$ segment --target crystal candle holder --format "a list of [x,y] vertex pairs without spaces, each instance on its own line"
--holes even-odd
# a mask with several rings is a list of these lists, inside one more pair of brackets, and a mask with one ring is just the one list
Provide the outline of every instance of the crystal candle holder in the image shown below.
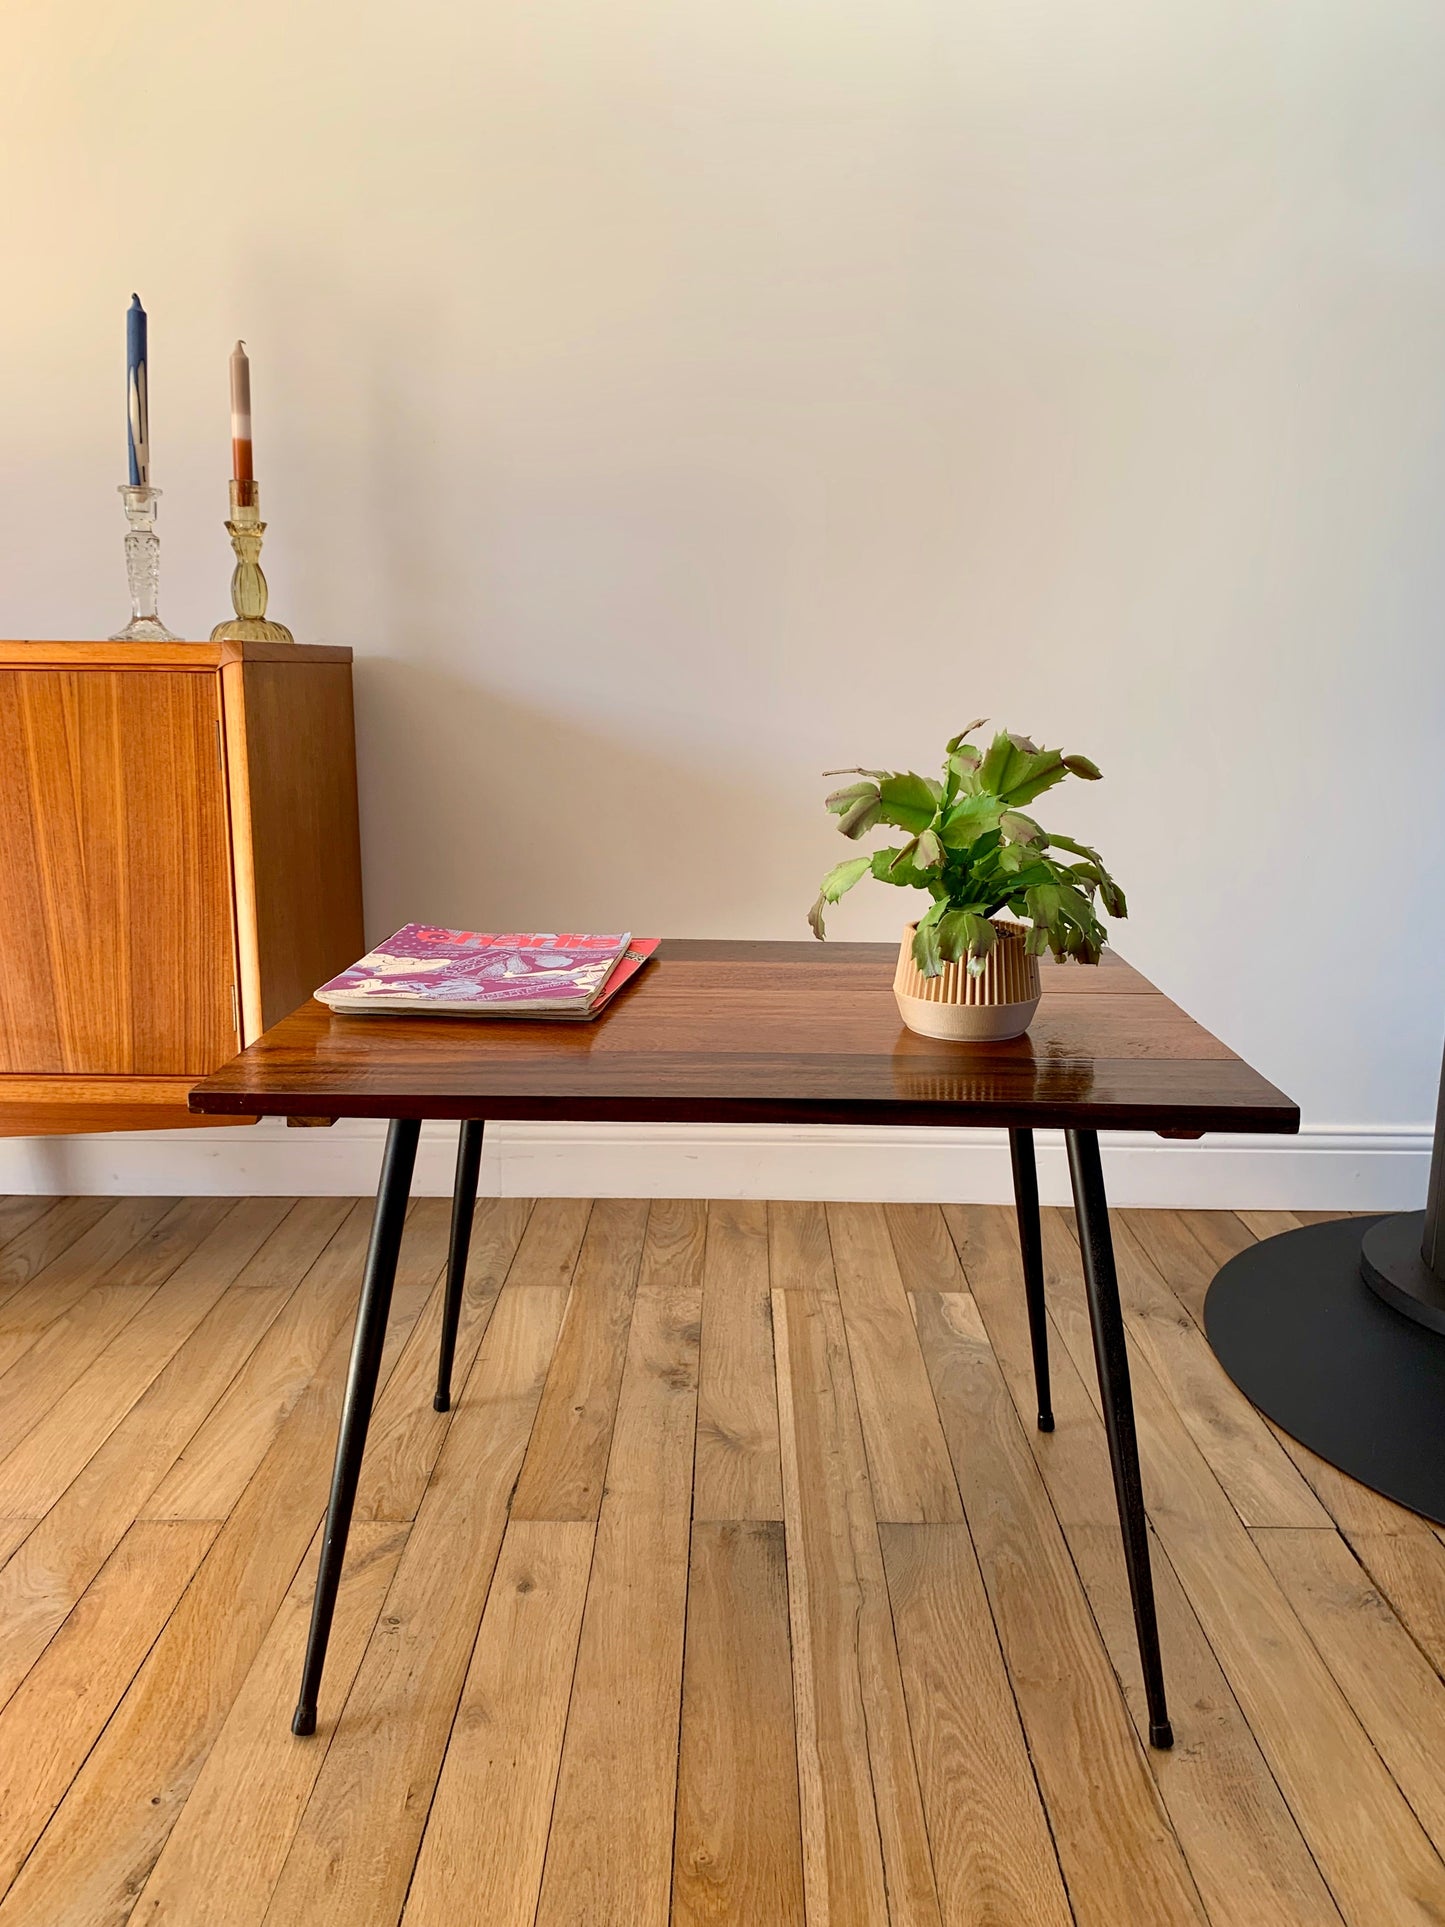
[[159,540],[155,529],[156,507],[161,491],[148,485],[119,485],[129,528],[125,538],[126,567],[132,608],[131,621],[110,640],[174,641],[181,640],[162,623],[157,612],[159,563]]
[[288,628],[266,617],[268,590],[259,559],[266,524],[260,518],[258,486],[255,481],[231,481],[230,486],[231,517],[225,524],[237,560],[231,579],[231,595],[235,618],[217,625],[211,633],[211,641],[231,640],[294,643],[294,637]]

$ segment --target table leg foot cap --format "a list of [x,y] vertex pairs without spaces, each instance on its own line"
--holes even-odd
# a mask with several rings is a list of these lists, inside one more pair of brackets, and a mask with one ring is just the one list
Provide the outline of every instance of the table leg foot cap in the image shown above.
[[1056,1428],[1052,1412],[1040,1412],[1037,1420],[1038,1428],[1041,1432],[1050,1433]]
[[438,1393],[434,1395],[433,1404],[434,1410],[438,1412],[445,1412],[450,1410],[451,1402],[449,1394]]
[[1172,1748],[1174,1741],[1171,1723],[1167,1720],[1150,1723],[1150,1745],[1156,1749],[1165,1750]]
[[304,1737],[314,1735],[316,1727],[316,1708],[297,1705],[290,1728],[295,1736]]

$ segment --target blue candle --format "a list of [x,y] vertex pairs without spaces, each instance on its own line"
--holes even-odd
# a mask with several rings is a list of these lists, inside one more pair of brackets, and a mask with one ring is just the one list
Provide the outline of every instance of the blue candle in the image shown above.
[[136,293],[127,312],[127,398],[129,481],[132,486],[149,484],[148,381],[147,358],[147,317]]

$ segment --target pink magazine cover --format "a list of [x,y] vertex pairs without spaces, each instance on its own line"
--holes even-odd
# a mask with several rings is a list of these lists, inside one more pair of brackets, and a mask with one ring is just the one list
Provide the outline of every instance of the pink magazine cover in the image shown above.
[[602,935],[567,933],[471,933],[409,923],[355,964],[316,991],[319,1000],[355,1008],[371,1001],[484,1009],[519,1006],[536,1010],[585,1010],[603,987],[629,940],[629,933]]

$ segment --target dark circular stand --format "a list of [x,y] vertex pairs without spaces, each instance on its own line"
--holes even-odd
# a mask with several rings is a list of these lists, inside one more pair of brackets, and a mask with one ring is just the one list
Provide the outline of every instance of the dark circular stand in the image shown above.
[[1438,1333],[1445,1333],[1445,1281],[1434,1276],[1421,1255],[1427,1217],[1424,1211],[1385,1218],[1370,1226],[1361,1243],[1361,1271],[1366,1283],[1395,1310]]
[[[1210,1286],[1204,1309],[1207,1337],[1225,1369],[1251,1402],[1296,1439],[1362,1483],[1439,1523],[1445,1523],[1445,1334],[1397,1311],[1362,1276],[1362,1246],[1377,1228],[1399,1220],[1346,1219],[1310,1226],[1261,1242],[1228,1261]],[[1414,1220],[1414,1249],[1419,1249],[1419,1219]]]

